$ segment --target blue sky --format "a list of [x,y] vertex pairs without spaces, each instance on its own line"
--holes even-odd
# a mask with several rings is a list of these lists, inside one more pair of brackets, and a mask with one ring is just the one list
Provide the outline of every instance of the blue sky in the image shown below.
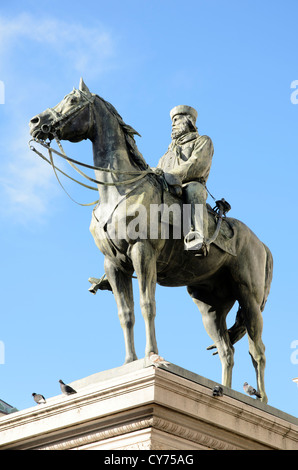
[[[32,391],[50,397],[60,393],[58,379],[68,382],[121,365],[124,359],[124,344],[113,295],[108,291],[92,296],[88,291],[90,276],[100,277],[103,273],[103,257],[96,247],[89,231],[91,209],[75,205],[60,188],[50,167],[29,151],[27,144],[29,137],[28,122],[32,116],[58,103],[83,77],[90,90],[111,102],[127,122],[143,136],[136,138],[138,147],[150,165],[155,166],[170,142],[171,125],[169,111],[176,104],[188,104],[198,109],[198,132],[211,136],[215,150],[208,188],[218,198],[225,197],[232,206],[231,215],[247,224],[272,251],[274,259],[274,276],[271,291],[264,314],[263,340],[267,349],[266,386],[269,404],[297,416],[298,389],[291,379],[298,376],[298,345],[298,339],[296,294],[297,290],[297,194],[298,106],[291,101],[291,83],[298,78],[297,47],[297,25],[298,5],[295,0],[277,1],[189,0],[185,6],[175,0],[83,1],[12,1],[0,6],[0,79],[5,89],[5,100],[0,106],[1,132],[0,216],[1,226],[1,318],[0,339],[5,347],[5,361],[0,366],[0,398],[20,409],[33,406]],[[205,349],[212,343],[204,329],[200,314],[184,288],[158,288],[156,328],[159,352],[173,363],[213,380],[220,381],[221,367],[219,359]],[[233,388],[241,392],[244,380],[256,386],[246,337],[236,344]],[[134,283],[136,316],[135,336],[138,358],[144,357],[145,340],[144,325],[138,302],[138,288]],[[65,143],[65,150],[76,159],[92,162],[90,141],[78,144]],[[73,197],[81,202],[93,201],[95,194],[72,183],[64,182]],[[233,323],[235,310],[228,317],[229,326]]]

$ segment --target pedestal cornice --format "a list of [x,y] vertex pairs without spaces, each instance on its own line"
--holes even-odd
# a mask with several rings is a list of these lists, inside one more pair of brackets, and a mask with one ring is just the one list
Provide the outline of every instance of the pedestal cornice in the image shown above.
[[213,397],[212,390],[216,383],[171,364],[168,369],[164,368],[155,369],[147,360],[143,359],[131,364],[90,376],[72,383],[78,394],[67,397],[61,395],[48,399],[46,405],[40,405],[5,416],[0,419],[0,449],[40,449],[55,450],[78,449],[120,449],[191,450],[212,449],[225,450],[248,449],[252,450],[267,449],[293,450],[298,448],[298,420],[292,416],[225,387],[223,397]]

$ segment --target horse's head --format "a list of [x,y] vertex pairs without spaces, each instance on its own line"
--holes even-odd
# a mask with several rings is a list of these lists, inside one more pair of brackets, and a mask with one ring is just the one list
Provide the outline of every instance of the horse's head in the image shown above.
[[78,142],[89,137],[91,133],[93,123],[92,116],[92,105],[95,98],[94,94],[91,93],[81,78],[79,88],[74,90],[64,97],[62,101],[53,108],[49,108],[32,118],[29,124],[32,137],[42,140],[53,139],[55,135],[62,140],[68,140],[72,142]]

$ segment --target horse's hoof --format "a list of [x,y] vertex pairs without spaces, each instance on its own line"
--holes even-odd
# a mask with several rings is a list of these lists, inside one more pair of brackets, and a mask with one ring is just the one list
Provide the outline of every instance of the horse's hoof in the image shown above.
[[136,355],[134,356],[130,356],[125,359],[124,365],[132,362],[138,360],[138,359]]
[[155,350],[154,349],[150,350],[147,354],[147,352],[145,352],[145,358],[148,358],[149,360],[151,353],[158,354],[158,350]]

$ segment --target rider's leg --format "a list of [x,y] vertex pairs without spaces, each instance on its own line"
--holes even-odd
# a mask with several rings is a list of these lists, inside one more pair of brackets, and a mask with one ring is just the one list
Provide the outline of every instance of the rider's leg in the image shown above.
[[186,249],[196,250],[198,254],[202,254],[206,256],[208,253],[208,249],[206,245],[206,241],[208,237],[208,214],[206,205],[207,193],[205,186],[198,182],[191,182],[183,187],[185,202],[191,205],[191,231],[185,236],[185,245]]

